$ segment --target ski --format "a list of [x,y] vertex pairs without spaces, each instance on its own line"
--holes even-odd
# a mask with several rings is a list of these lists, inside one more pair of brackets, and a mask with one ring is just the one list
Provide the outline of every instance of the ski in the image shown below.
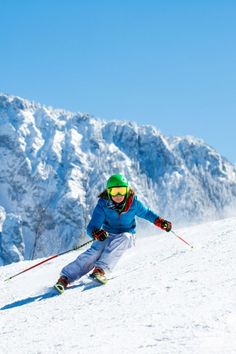
[[105,275],[104,275],[97,273],[93,273],[89,275],[90,278],[94,280],[99,282],[100,283],[104,285],[108,282],[108,280]]

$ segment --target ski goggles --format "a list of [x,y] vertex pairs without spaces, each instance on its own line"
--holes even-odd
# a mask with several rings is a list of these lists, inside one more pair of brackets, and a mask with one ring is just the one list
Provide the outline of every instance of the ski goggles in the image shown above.
[[112,196],[119,196],[117,195],[125,196],[127,193],[127,187],[113,187],[108,189],[108,193]]

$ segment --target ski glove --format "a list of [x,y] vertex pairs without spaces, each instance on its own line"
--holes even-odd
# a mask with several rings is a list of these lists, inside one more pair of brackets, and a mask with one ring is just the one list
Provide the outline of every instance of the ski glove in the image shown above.
[[101,241],[103,241],[109,236],[108,232],[104,231],[106,230],[100,229],[96,229],[92,231],[92,235],[94,239]]
[[172,223],[171,222],[159,217],[154,221],[154,223],[156,226],[161,228],[161,229],[166,231],[167,232],[171,231],[172,227]]

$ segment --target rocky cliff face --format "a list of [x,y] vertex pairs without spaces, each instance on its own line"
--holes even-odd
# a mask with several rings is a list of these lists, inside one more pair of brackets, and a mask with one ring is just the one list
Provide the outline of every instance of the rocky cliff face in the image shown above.
[[120,172],[125,174],[143,202],[163,216],[168,217],[177,224],[182,220],[194,222],[200,219],[222,217],[236,206],[236,168],[202,141],[193,137],[171,138],[164,136],[153,126],[140,126],[134,123],[120,121],[106,122],[84,114],[67,112],[36,104],[23,99],[1,94],[0,99],[0,253],[2,265],[24,258],[28,259],[46,255],[71,248],[80,242],[85,236],[85,229],[97,200],[97,196],[105,187],[106,179],[113,173]]

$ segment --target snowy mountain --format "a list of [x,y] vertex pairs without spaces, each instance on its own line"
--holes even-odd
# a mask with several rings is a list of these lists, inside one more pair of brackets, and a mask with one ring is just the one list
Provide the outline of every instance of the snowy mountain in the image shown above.
[[138,353],[143,354],[235,354],[236,350],[235,330],[236,326],[236,287],[235,258],[236,218],[232,218],[208,223],[175,231],[193,245],[193,250],[172,234],[162,233],[137,237],[136,247],[130,250],[121,260],[107,285],[96,287],[88,285],[86,276],[69,287],[64,294],[56,297],[47,296],[47,291],[57,278],[62,267],[79,255],[77,250],[31,270],[7,282],[1,282],[6,278],[40,261],[24,261],[2,267],[0,284],[1,294],[0,303],[1,325],[0,331],[1,353],[34,354],[38,353],[51,354],[65,353],[76,354],[134,354]]
[[[107,122],[85,114],[67,112],[27,101],[18,97],[1,94],[0,99],[0,264],[6,264],[24,259],[33,259],[69,249],[86,239],[85,229],[97,200],[97,196],[105,187],[106,179],[113,173],[120,172],[125,174],[143,202],[162,216],[170,219],[176,226],[182,221],[192,223],[204,220],[223,217],[236,209],[236,168],[201,140],[190,137],[165,137],[153,126],[140,126],[134,123],[122,121]],[[147,226],[147,222],[140,222],[139,230]]]

